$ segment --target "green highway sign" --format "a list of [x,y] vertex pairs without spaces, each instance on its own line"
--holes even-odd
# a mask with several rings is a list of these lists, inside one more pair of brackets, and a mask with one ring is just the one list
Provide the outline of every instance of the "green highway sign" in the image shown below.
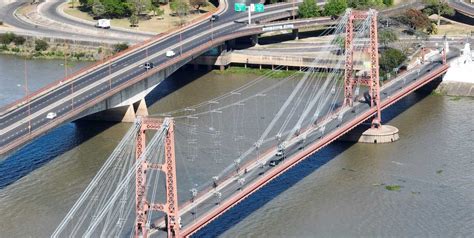
[[264,12],[264,5],[262,4],[255,4],[255,12]]
[[237,12],[241,12],[246,11],[246,5],[243,3],[235,3],[234,6],[234,10]]

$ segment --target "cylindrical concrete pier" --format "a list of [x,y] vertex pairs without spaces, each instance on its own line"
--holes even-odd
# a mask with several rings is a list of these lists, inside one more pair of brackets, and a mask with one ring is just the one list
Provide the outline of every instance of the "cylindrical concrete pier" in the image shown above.
[[393,142],[399,139],[399,133],[398,135],[399,130],[395,127],[388,125],[382,125],[381,127],[377,128],[371,128],[363,132],[358,141],[358,142],[367,143],[388,143]]

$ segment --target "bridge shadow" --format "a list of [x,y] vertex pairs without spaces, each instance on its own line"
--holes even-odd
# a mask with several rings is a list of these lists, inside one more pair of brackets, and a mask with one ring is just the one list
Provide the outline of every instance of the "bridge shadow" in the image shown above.
[[[193,237],[217,237],[238,223],[282,193],[339,155],[356,143],[352,142],[335,141],[310,157],[304,160],[297,165],[287,171],[238,204],[197,232]],[[428,84],[389,107],[382,112],[382,122],[389,122],[397,116],[405,111],[415,104],[431,94],[441,81],[439,78]]]
[[114,125],[116,123],[106,122],[76,121],[61,126],[34,140],[30,143],[0,159],[0,190],[12,184],[57,157],[74,148]]
[[146,102],[148,106],[150,106],[162,98],[163,98],[186,85],[203,76],[213,70],[202,67],[196,70],[194,70],[192,65],[185,65],[169,76],[165,79],[153,90],[145,97]]

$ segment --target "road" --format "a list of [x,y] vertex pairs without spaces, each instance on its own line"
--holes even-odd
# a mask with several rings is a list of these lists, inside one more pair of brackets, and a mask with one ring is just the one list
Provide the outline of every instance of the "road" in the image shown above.
[[[57,120],[65,116],[72,120],[71,112],[87,103],[93,103],[93,99],[110,92],[119,86],[137,77],[144,77],[146,72],[141,66],[146,62],[152,62],[157,66],[154,70],[167,63],[173,63],[174,59],[168,58],[164,55],[167,50],[171,49],[178,53],[180,52],[184,55],[194,49],[203,45],[212,43],[213,39],[235,33],[248,25],[240,23],[235,23],[234,20],[245,21],[247,13],[235,13],[232,8],[227,8],[216,23],[205,21],[195,26],[163,38],[131,53],[110,61],[106,64],[94,68],[73,80],[58,84],[53,90],[29,100],[28,106],[23,104],[16,108],[1,113],[0,132],[1,136],[0,145],[0,153],[4,153],[6,145],[13,142],[18,143],[18,138],[33,136],[37,136],[41,133],[35,131],[47,125],[53,128],[52,124],[61,123]],[[280,4],[268,7],[266,13],[256,14],[252,17],[256,20],[283,14],[288,15],[288,9],[291,4]],[[58,117],[51,121],[45,117],[48,112],[55,112]]]
[[472,4],[467,3],[462,0],[451,0],[449,1],[448,2],[449,6],[455,9],[463,14],[472,18],[474,17],[474,5]]

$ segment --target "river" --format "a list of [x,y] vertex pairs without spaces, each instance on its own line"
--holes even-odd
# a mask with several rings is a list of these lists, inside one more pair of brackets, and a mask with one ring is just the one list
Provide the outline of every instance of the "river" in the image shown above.
[[[417,236],[466,237],[474,234],[474,161],[473,155],[474,150],[474,101],[470,98],[457,98],[415,93],[383,112],[384,121],[400,129],[400,140],[392,144],[378,145],[335,142],[294,168],[250,198],[241,206],[211,225],[201,236],[246,237],[312,237],[383,236],[410,237]],[[63,125],[18,151],[11,154],[0,160],[0,237],[48,237],[53,231],[130,126],[126,123],[77,122]],[[151,114],[184,107],[232,90],[255,77],[251,75],[225,76],[212,72],[206,74],[182,72],[171,77],[175,79],[161,84],[148,101],[157,101],[150,106]],[[36,88],[65,72],[58,61],[29,61],[28,66],[31,76],[47,75],[46,80],[36,84]],[[5,71],[6,62],[12,65],[24,65],[23,60],[0,55],[1,78],[23,79],[22,70]],[[15,84],[0,82],[0,92],[12,98],[20,98],[22,93]],[[399,191],[388,191],[386,185],[400,185]],[[181,81],[187,77],[187,85]]]

